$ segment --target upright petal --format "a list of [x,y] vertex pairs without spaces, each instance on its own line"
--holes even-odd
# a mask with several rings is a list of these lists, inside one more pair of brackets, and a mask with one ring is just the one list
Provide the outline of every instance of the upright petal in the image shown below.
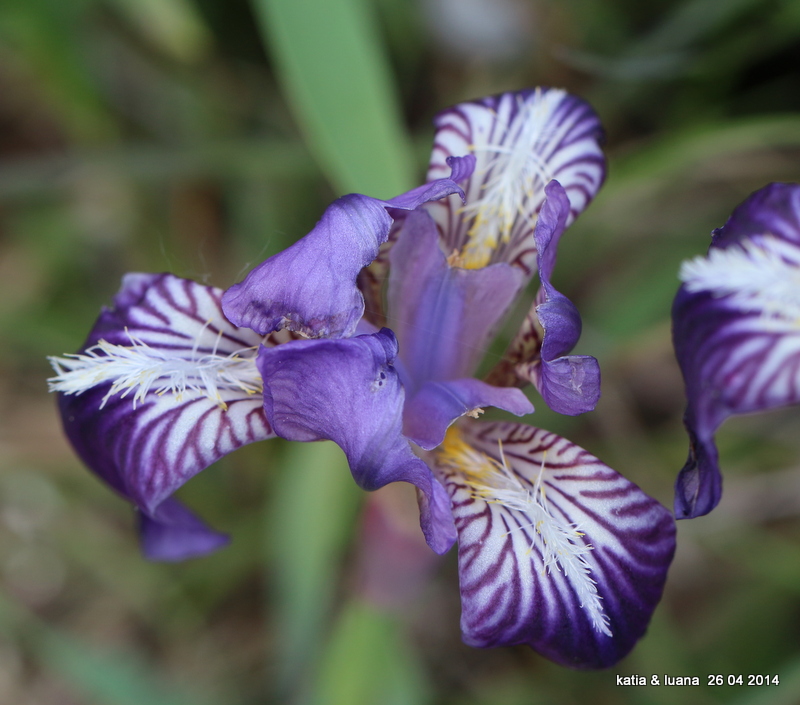
[[736,209],[724,227],[715,231],[708,255],[685,263],[681,270],[682,285],[673,304],[673,341],[684,378],[688,402],[684,421],[690,437],[690,454],[676,484],[675,514],[680,519],[708,514],[720,500],[722,486],[714,435],[720,424],[730,416],[800,403],[800,202],[800,184],[772,184],[752,195]]
[[600,397],[600,370],[596,359],[590,356],[568,354],[579,340],[582,325],[579,313],[573,303],[553,287],[551,279],[555,266],[558,243],[565,229],[569,213],[569,203],[565,191],[557,181],[551,181],[545,189],[547,197],[541,210],[534,234],[541,287],[530,311],[502,360],[488,376],[487,381],[494,384],[513,384],[515,376],[519,382],[530,382],[535,386],[551,409],[562,414],[577,415],[594,409]]
[[131,274],[125,277],[112,309],[103,309],[80,354],[52,359],[58,375],[50,380],[52,389],[58,393],[64,431],[80,457],[93,471],[142,510],[143,547],[150,558],[174,560],[214,550],[224,540],[174,501],[164,504],[171,494],[191,477],[227,453],[247,443],[273,435],[263,414],[260,376],[254,362],[261,336],[229,324],[221,312],[220,298],[223,291],[170,275]]
[[570,205],[567,224],[571,223],[593,198],[604,180],[605,162],[600,146],[603,136],[598,118],[587,103],[558,89],[538,88],[462,103],[440,113],[435,120],[437,130],[428,175],[429,180],[440,178],[447,173],[447,157],[473,153],[477,159],[475,171],[465,186],[467,201],[466,208],[452,198],[427,205],[441,230],[446,252],[458,251],[470,267],[481,267],[493,262],[509,262],[531,275],[536,252],[533,231],[544,197],[544,186],[553,179],[559,180],[567,191]]
[[459,568],[462,603],[462,630],[465,643],[480,647],[526,644],[557,663],[577,668],[601,668],[611,666],[625,656],[644,632],[661,595],[675,546],[675,525],[668,510],[584,450],[551,433],[520,424],[468,422],[449,431],[442,449],[436,453],[436,466],[451,497],[459,539]]
[[[452,194],[464,195],[461,189],[450,177],[433,181],[386,202],[358,194],[345,196],[332,203],[309,234],[285,250],[268,259],[250,272],[244,281],[231,287],[223,296],[224,313],[237,325],[248,327],[263,334],[285,328],[313,337],[351,337],[364,312],[364,299],[356,284],[358,273],[378,256],[380,245],[386,241],[392,224],[391,213],[396,210],[412,210],[425,202]],[[472,157],[450,160],[453,176],[464,179],[471,173]]]
[[289,440],[303,441],[332,440],[342,448],[346,455],[355,480],[364,490],[375,490],[391,482],[404,481],[415,485],[420,491],[421,525],[429,545],[438,553],[446,553],[456,538],[447,495],[424,462],[415,456],[402,432],[403,388],[393,364],[397,351],[397,341],[390,329],[382,329],[379,333],[338,340],[315,340],[301,341],[270,349],[262,348],[257,361],[264,380],[264,401],[267,418],[277,434]]
[[421,210],[408,214],[390,254],[391,266],[388,293],[388,308],[389,322],[401,342],[401,355],[408,377],[409,393],[414,394],[424,383],[466,377],[473,374],[498,326],[523,284],[523,275],[516,269],[502,262],[476,271],[450,265],[439,247],[436,229],[429,215]]

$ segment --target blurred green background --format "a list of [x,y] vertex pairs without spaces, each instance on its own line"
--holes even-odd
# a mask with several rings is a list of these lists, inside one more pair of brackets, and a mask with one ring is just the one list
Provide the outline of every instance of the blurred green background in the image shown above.
[[[573,420],[538,409],[533,422],[578,442],[670,507],[674,477],[685,459],[682,383],[670,349],[669,312],[681,260],[706,251],[710,233],[748,193],[773,180],[800,180],[800,1],[788,0],[160,0],[32,0],[0,3],[0,703],[4,705],[309,705],[477,705],[714,703],[788,705],[800,702],[800,418],[796,409],[729,421],[719,435],[727,491],[713,515],[679,525],[679,549],[663,599],[647,635],[628,658],[611,671],[584,673],[558,668],[524,647],[481,651],[461,645],[455,555],[425,566],[403,601],[380,581],[382,552],[364,538],[382,533],[363,519],[365,503],[335,446],[272,442],[246,447],[200,475],[180,492],[189,504],[235,538],[228,550],[181,565],[149,565],[139,556],[130,508],[89,475],[66,445],[44,380],[50,373],[45,356],[76,350],[126,271],[167,271],[226,288],[257,263],[307,232],[333,197],[352,190],[389,197],[422,180],[436,111],[460,100],[539,84],[565,87],[592,102],[606,127],[610,169],[605,188],[563,241],[554,283],[577,302],[586,323],[579,351],[600,358],[604,394],[596,412]],[[617,687],[616,674],[700,676],[700,687]],[[706,686],[709,675],[779,675],[779,687]],[[389,490],[381,501],[402,527],[407,496]],[[419,544],[393,536],[413,558]]]

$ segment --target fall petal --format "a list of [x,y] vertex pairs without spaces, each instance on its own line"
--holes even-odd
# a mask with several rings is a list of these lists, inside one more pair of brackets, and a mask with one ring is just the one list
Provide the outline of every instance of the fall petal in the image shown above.
[[675,546],[675,528],[670,512],[630,482],[579,447],[554,434],[520,424],[470,422],[450,431],[436,462],[451,499],[459,537],[459,567],[462,601],[462,630],[466,644],[483,647],[525,643],[554,661],[576,668],[599,668],[611,666],[625,656],[644,632],[661,595]]
[[173,541],[168,553],[179,553],[180,537],[166,538],[170,525],[181,529],[189,547],[210,549],[216,539],[198,543],[186,535],[187,522],[174,518],[189,512],[159,510],[170,495],[198,472],[241,445],[273,436],[263,413],[259,374],[255,365],[256,347],[262,339],[250,330],[237,329],[224,318],[220,305],[221,290],[169,275],[127,275],[111,309],[103,310],[80,354],[52,359],[58,375],[50,380],[52,389],[59,392],[59,404],[65,433],[83,462],[115,489],[136,504],[144,513],[145,539],[158,529],[161,538],[151,544]]

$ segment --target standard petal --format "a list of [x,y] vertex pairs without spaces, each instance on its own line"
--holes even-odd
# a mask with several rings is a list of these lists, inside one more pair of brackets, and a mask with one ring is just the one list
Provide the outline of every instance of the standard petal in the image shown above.
[[568,354],[579,340],[582,326],[580,315],[572,302],[552,286],[551,279],[555,267],[558,243],[566,227],[570,205],[565,191],[557,181],[551,181],[545,189],[547,198],[541,210],[534,234],[537,250],[538,269],[541,285],[539,292],[518,333],[512,341],[502,360],[488,376],[487,381],[494,384],[511,384],[517,377],[517,383],[533,383],[551,410],[568,415],[577,415],[594,409],[600,397],[600,370],[596,359],[590,356]]
[[111,309],[104,309],[85,344],[83,354],[53,359],[58,375],[51,380],[51,388],[59,392],[59,403],[65,432],[79,456],[92,470],[142,510],[145,547],[149,555],[194,555],[219,545],[219,534],[204,534],[198,519],[187,519],[189,510],[161,509],[163,502],[192,476],[241,445],[273,436],[265,418],[255,355],[262,338],[248,330],[234,327],[223,317],[220,306],[221,290],[169,275],[127,275]]
[[[229,288],[223,296],[223,308],[227,317],[237,325],[250,328],[262,334],[285,328],[313,337],[351,337],[364,312],[364,299],[356,284],[359,272],[377,258],[381,244],[386,243],[392,223],[391,211],[412,210],[429,200],[454,194],[463,199],[463,191],[451,178],[444,178],[433,181],[388,201],[383,201],[358,194],[344,196],[330,205],[310,233],[285,250],[268,259],[249,273],[245,280]],[[454,175],[462,179],[471,172],[472,159],[451,160]]]
[[539,88],[503,94],[457,105],[439,114],[435,121],[437,131],[427,179],[437,179],[447,174],[447,157],[454,155],[474,154],[477,159],[475,170],[465,187],[467,207],[452,198],[427,205],[442,232],[446,252],[458,251],[473,268],[494,262],[507,262],[521,267],[529,276],[534,268],[536,248],[532,236],[538,213],[544,199],[544,186],[553,179],[559,180],[566,189],[570,204],[568,224],[588,205],[602,184],[605,174],[605,162],[600,146],[603,136],[598,117],[587,103],[558,89]]
[[468,378],[441,382],[428,382],[406,403],[404,413],[404,435],[425,450],[430,450],[442,443],[449,426],[459,418],[466,415],[476,417],[484,411],[484,407],[495,407],[511,412],[518,416],[533,413],[534,407],[519,389],[493,387],[477,379]]
[[469,270],[450,265],[439,247],[436,229],[429,215],[421,210],[408,214],[389,257],[391,264],[388,292],[388,320],[401,342],[401,355],[408,378],[405,382],[413,395],[424,383],[466,377],[473,374],[498,326],[523,285],[523,276],[517,269],[503,263],[476,270]]
[[462,631],[466,644],[484,647],[525,643],[557,663],[577,668],[608,668],[625,656],[642,635],[661,596],[675,546],[675,526],[669,511],[587,452],[555,434],[519,424],[469,422],[449,432],[435,462],[451,498],[459,537],[459,568],[462,603]]
[[277,434],[286,439],[300,441],[332,440],[342,448],[346,455],[355,480],[364,490],[374,490],[394,481],[410,482],[420,490],[421,525],[427,541],[435,551],[442,553],[449,549],[456,537],[446,494],[425,463],[415,456],[402,432],[403,388],[393,364],[397,351],[397,340],[388,328],[377,333],[346,339],[301,341],[270,349],[262,348],[257,361],[264,380],[264,401],[267,418]]
[[800,403],[800,332],[796,326],[800,316],[800,289],[796,286],[800,275],[800,185],[773,184],[757,192],[737,208],[726,225],[716,231],[708,256],[685,263],[681,271],[682,285],[673,304],[673,342],[686,385],[687,407],[684,422],[690,437],[690,454],[676,484],[675,514],[680,519],[708,514],[720,500],[722,486],[714,434],[727,417]]

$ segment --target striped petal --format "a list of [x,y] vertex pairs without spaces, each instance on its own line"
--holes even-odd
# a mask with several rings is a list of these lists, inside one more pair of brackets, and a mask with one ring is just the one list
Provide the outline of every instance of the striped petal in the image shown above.
[[675,546],[675,525],[668,510],[587,452],[555,434],[520,424],[470,422],[450,431],[435,461],[451,499],[459,540],[459,568],[462,603],[462,632],[466,644],[481,647],[526,644],[558,663],[577,668],[606,668],[623,658],[644,633],[655,606],[660,599]]
[[724,227],[715,231],[709,255],[684,263],[681,272],[682,285],[673,304],[673,342],[684,377],[688,402],[684,421],[690,437],[690,454],[676,484],[675,514],[679,519],[704,515],[713,509],[721,497],[722,485],[714,434],[727,417],[800,403],[800,199],[800,184],[773,184],[753,194],[733,214]]
[[221,290],[169,275],[128,274],[111,308],[102,311],[80,354],[51,359],[58,374],[50,380],[52,390],[60,392],[59,403],[65,432],[80,457],[93,471],[142,510],[143,549],[154,559],[175,560],[207,552],[220,545],[220,535],[210,532],[184,508],[168,498],[173,492],[204,468],[242,445],[273,436],[264,414],[260,377],[254,360],[261,337],[249,330],[236,328],[226,320],[221,311]]
[[439,114],[435,121],[437,131],[427,179],[438,179],[447,174],[447,157],[473,154],[477,159],[475,171],[465,185],[466,207],[453,197],[425,206],[433,214],[441,231],[446,252],[458,251],[469,267],[478,268],[494,262],[513,263],[530,276],[535,266],[536,247],[533,238],[533,231],[544,197],[544,186],[555,178],[565,187],[570,203],[568,225],[582,212],[600,188],[605,176],[605,162],[600,146],[603,134],[598,118],[587,103],[558,89],[538,88],[499,95],[457,105]]
[[249,273],[245,280],[229,288],[222,297],[225,315],[238,326],[245,326],[263,334],[286,328],[309,337],[351,337],[365,310],[364,298],[356,283],[359,272],[375,260],[390,233],[393,212],[413,210],[424,203],[453,194],[463,199],[463,192],[455,181],[468,178],[474,164],[474,158],[449,159],[448,176],[432,181],[387,201],[383,201],[359,194],[351,194],[340,198],[330,205],[312,231],[288,248],[268,259]]

